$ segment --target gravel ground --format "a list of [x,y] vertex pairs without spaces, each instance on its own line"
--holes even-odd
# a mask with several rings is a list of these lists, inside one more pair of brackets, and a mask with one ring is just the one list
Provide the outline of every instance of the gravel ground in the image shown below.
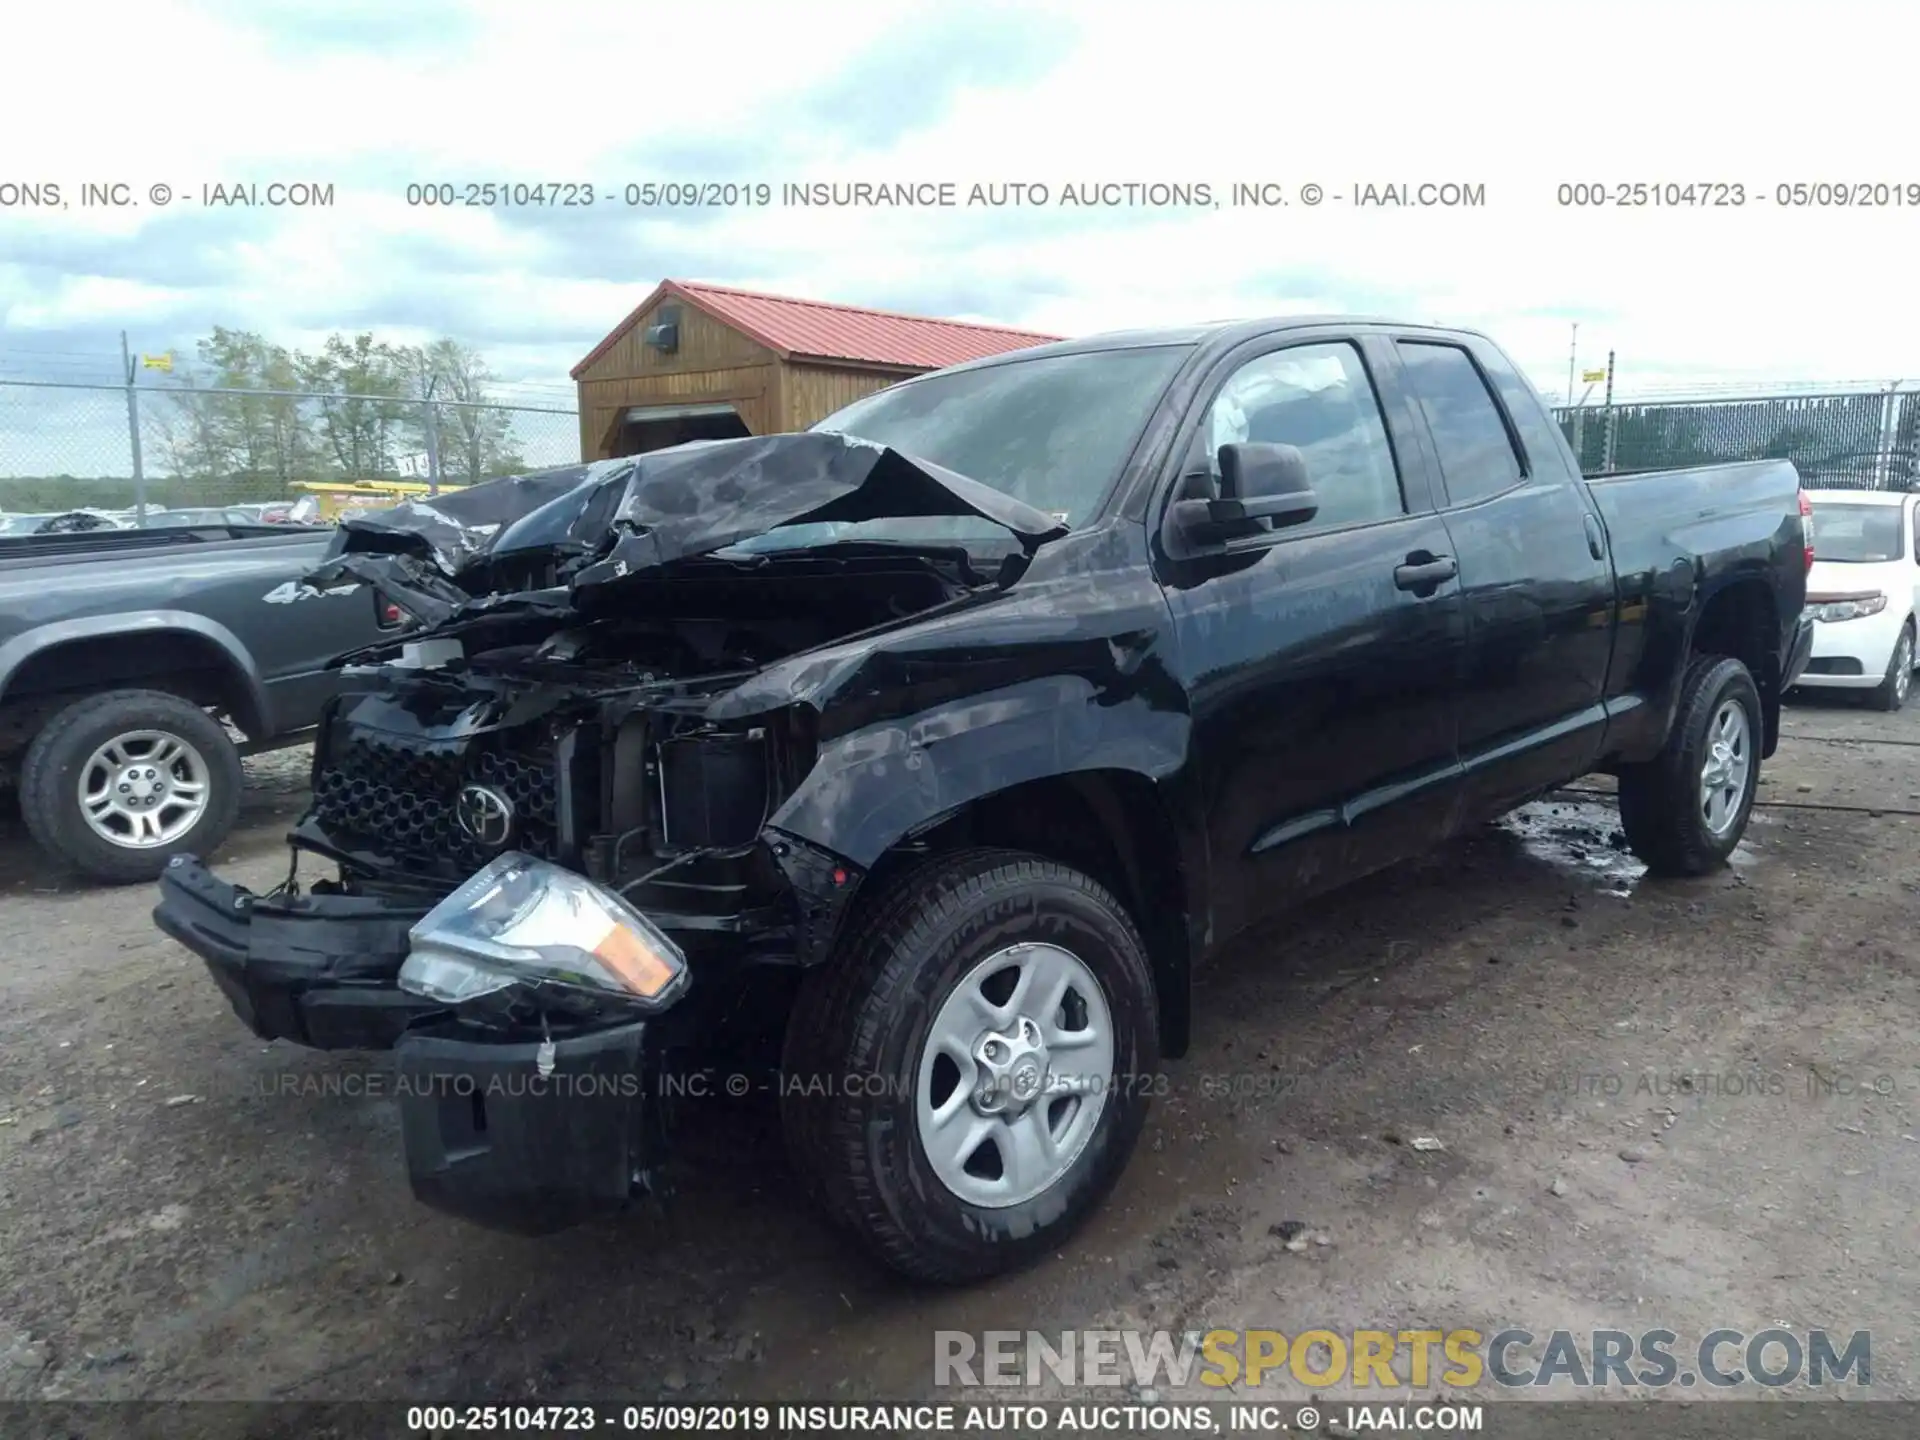
[[[914,1397],[930,1392],[934,1330],[1072,1327],[1471,1328],[1871,1329],[1875,1397],[1920,1398],[1920,1273],[1910,1199],[1920,1188],[1920,975],[1911,938],[1920,868],[1920,717],[1816,703],[1794,708],[1739,863],[1701,882],[1650,883],[1620,850],[1604,781],[1314,905],[1281,930],[1248,940],[1202,975],[1193,1046],[1117,1195],[1064,1255],[1034,1270],[968,1291],[928,1293],[896,1283],[832,1238],[796,1200],[766,1114],[752,1107],[720,1112],[697,1140],[673,1202],[538,1242],[494,1235],[435,1217],[408,1195],[379,1059],[311,1054],[249,1037],[191,957],[151,928],[149,889],[90,889],[50,872],[10,818],[0,821],[0,888],[8,919],[0,1002],[0,1396],[492,1400]],[[302,804],[306,756],[296,752],[250,760],[247,813],[220,866],[257,887],[282,873],[281,829]]]

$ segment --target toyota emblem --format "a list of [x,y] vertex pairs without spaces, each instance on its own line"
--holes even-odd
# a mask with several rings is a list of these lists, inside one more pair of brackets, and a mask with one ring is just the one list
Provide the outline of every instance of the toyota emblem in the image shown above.
[[456,818],[461,828],[478,843],[489,849],[496,849],[505,845],[511,836],[514,814],[511,802],[497,790],[481,784],[468,784],[460,790],[456,806]]

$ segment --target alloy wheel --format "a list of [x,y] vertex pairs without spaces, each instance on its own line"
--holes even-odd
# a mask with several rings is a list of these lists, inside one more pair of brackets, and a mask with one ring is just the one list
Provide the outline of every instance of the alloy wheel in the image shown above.
[[1047,943],[1021,943],[1002,949],[971,968],[942,1003],[927,1036],[917,1077],[916,1112],[921,1145],[937,1177],[957,1198],[983,1208],[1008,1208],[1041,1194],[1066,1174],[1094,1134],[1106,1101],[1114,1055],[1113,1021],[1107,998],[1089,965],[1066,949]]

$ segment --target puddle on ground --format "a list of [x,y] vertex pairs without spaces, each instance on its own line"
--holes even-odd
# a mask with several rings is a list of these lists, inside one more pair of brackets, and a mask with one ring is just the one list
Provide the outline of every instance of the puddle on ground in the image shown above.
[[[1496,822],[1497,827],[1514,836],[1531,858],[1600,883],[1602,893],[1624,898],[1631,895],[1647,869],[1629,850],[1616,807],[1601,802],[1565,801],[1539,801],[1521,807]],[[1751,866],[1757,857],[1744,839],[1728,858],[1735,869]],[[1770,818],[1755,815],[1750,818],[1760,821]]]
[[1499,828],[1515,836],[1531,858],[1600,882],[1605,893],[1626,897],[1644,874],[1647,867],[1629,852],[1616,808],[1610,805],[1583,801],[1539,801],[1518,808],[1497,822]]

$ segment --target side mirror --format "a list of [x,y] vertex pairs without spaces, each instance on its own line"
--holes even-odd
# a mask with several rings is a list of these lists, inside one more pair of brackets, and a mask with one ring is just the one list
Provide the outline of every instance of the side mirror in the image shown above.
[[1248,442],[1223,445],[1218,452],[1221,494],[1215,498],[1180,499],[1174,503],[1174,521],[1190,540],[1206,545],[1260,532],[1260,520],[1270,521],[1275,529],[1306,523],[1317,513],[1317,498],[1309,482],[1304,457],[1297,447],[1272,443]]

